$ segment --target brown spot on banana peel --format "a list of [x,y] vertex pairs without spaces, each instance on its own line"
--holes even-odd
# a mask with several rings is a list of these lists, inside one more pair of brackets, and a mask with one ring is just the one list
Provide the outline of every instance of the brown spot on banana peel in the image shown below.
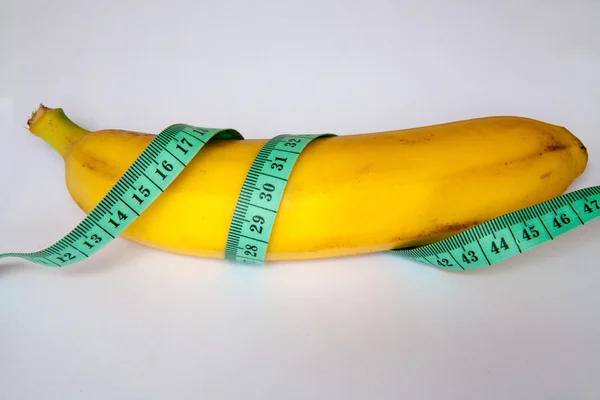
[[[553,142],[555,143],[548,144],[544,147],[543,151],[539,153],[540,156],[544,154],[545,153],[549,153],[559,151],[566,150],[570,147],[560,142]],[[535,155],[532,156],[535,157]]]
[[[132,137],[147,137],[152,139],[156,137],[158,135],[142,132],[135,131],[116,129],[111,129],[110,131],[115,133]],[[100,131],[95,131],[100,133],[104,131],[102,130],[98,130]]]
[[[120,178],[123,173],[118,171],[109,163],[105,160],[100,159],[88,153],[84,158],[85,161],[80,165],[92,172],[100,174],[111,180],[115,180]],[[112,129],[111,132],[118,134],[125,140],[128,138],[139,137],[146,137],[152,139],[156,137],[156,135],[140,132],[126,130]],[[105,131],[100,130],[93,133],[101,133]]]
[[545,146],[542,152],[537,153],[528,155],[521,158],[509,161],[504,163],[505,166],[508,165],[525,160],[528,160],[540,156],[544,155],[546,153],[565,150],[569,149],[569,147],[561,143],[555,142],[557,143],[550,144]]
[[[465,231],[484,222],[480,220],[473,220],[475,221],[448,223],[450,224],[433,225],[431,229],[426,232],[421,233],[416,236],[416,239],[407,243],[400,248],[405,249],[427,245],[450,237]],[[392,241],[401,243],[406,241],[406,238],[402,237],[397,237]]]
[[564,150],[568,148],[569,147],[565,145],[560,143],[554,143],[556,144],[548,145],[545,149],[546,152],[551,152],[555,151]]
[[119,178],[120,176],[116,170],[116,169],[111,166],[106,162],[89,155],[88,155],[85,162],[81,166],[91,171],[99,173],[106,176],[107,178],[115,180]]
[[552,171],[549,171],[549,172],[542,174],[540,177],[541,180],[547,179],[552,173]]

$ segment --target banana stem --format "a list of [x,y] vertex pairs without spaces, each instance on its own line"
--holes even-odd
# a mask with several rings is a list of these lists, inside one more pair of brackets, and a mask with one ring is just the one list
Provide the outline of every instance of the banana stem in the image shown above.
[[30,132],[41,138],[55,149],[64,159],[66,156],[71,145],[89,132],[72,122],[65,114],[61,108],[52,109],[40,104],[37,110],[33,112],[31,117],[27,122],[28,127]]

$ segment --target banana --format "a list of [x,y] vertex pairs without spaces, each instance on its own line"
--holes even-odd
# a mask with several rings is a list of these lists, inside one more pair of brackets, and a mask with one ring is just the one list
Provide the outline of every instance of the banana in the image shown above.
[[[448,237],[503,214],[533,205],[561,195],[586,169],[588,158],[585,146],[565,128],[528,118],[508,116],[497,116],[458,121],[409,129],[335,136],[316,140],[305,149],[295,166],[283,197],[268,248],[267,260],[305,259],[355,255],[425,245]],[[132,224],[122,233],[122,237],[140,244],[171,252],[202,257],[223,258],[229,226],[244,179],[256,155],[267,140],[249,139],[236,141],[210,141],[165,192]],[[153,134],[115,129],[88,131],[72,122],[60,108],[50,109],[41,104],[28,121],[29,130],[52,146],[64,159],[66,184],[70,195],[83,212],[89,213],[154,138]]]

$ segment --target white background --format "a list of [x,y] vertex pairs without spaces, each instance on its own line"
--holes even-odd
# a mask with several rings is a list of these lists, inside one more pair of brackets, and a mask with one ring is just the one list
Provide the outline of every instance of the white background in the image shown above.
[[[16,259],[0,259],[0,399],[29,399],[600,399],[600,266],[598,249],[600,223],[595,222],[541,247],[497,265],[472,272],[449,273],[388,254],[315,261],[278,263],[262,268],[246,268],[219,261],[168,254],[118,239],[92,258],[64,269],[50,269]],[[173,122],[236,128],[247,137],[269,138],[280,133],[353,133],[405,128],[488,115],[522,115],[566,126],[589,147],[589,169],[569,190],[600,184],[600,2],[595,0],[425,1],[332,0],[278,1],[126,1],[112,2],[9,0],[0,4],[0,251],[37,251],[61,238],[84,217],[66,192],[61,159],[49,146],[23,129],[26,119],[39,103],[63,108],[71,118],[89,129],[120,128],[157,133]]]

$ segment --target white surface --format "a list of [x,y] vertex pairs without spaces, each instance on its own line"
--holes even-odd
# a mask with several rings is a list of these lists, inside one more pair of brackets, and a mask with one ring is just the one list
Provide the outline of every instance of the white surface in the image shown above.
[[[167,254],[118,239],[92,258],[65,269],[49,269],[15,259],[0,260],[0,399],[528,399],[598,399],[600,395],[600,263],[597,259],[600,223],[595,222],[548,244],[495,266],[471,272],[448,273],[387,254],[318,261],[281,263],[267,268],[242,268],[222,262]],[[84,217],[65,191],[61,160],[45,143],[24,131],[23,124],[38,103],[64,108],[70,117],[91,129],[115,127],[155,132],[174,122],[238,128],[246,137],[271,137],[280,133],[335,132],[339,134],[404,128],[493,114],[525,115],[568,127],[589,147],[589,170],[571,189],[600,184],[600,3],[596,1],[322,1],[285,2],[199,1],[180,2],[122,1],[107,5],[102,2],[13,0],[0,4],[0,182],[0,251],[35,251],[59,239]]]

